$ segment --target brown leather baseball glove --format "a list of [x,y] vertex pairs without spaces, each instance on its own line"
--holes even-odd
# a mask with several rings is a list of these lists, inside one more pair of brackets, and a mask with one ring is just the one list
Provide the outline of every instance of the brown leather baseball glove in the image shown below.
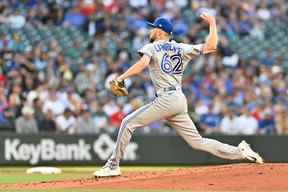
[[110,88],[112,93],[116,96],[126,96],[128,95],[128,91],[126,87],[125,86],[124,80],[121,81],[113,80],[110,83]]

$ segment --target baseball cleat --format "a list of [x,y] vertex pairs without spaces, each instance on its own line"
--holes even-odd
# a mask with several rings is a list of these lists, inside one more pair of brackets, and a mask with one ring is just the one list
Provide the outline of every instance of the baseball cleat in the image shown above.
[[243,157],[245,158],[243,159],[247,159],[251,161],[259,164],[263,164],[264,163],[262,157],[257,153],[252,150],[250,146],[247,142],[243,140],[238,146],[241,152]]
[[120,167],[118,166],[112,166],[106,165],[99,170],[94,172],[93,175],[96,177],[107,177],[120,176],[121,174]]

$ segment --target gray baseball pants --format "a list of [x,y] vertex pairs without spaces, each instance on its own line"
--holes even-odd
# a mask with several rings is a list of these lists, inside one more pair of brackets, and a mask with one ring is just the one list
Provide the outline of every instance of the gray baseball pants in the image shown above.
[[113,162],[114,165],[119,165],[120,160],[123,156],[126,147],[130,141],[132,135],[136,128],[143,127],[151,123],[161,119],[165,118],[172,127],[176,129],[177,134],[179,134],[192,148],[208,152],[218,157],[225,159],[229,159],[234,160],[239,159],[243,159],[240,151],[238,147],[233,146],[219,142],[219,141],[207,138],[203,138],[198,132],[193,122],[190,118],[188,114],[187,105],[187,101],[185,96],[181,90],[174,91],[164,92],[159,96],[155,100],[148,104],[143,106],[127,116],[123,120],[120,128],[118,134],[116,145],[110,158],[108,162]]

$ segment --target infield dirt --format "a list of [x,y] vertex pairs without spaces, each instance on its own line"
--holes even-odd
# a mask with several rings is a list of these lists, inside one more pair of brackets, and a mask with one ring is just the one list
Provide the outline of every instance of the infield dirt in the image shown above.
[[104,189],[144,189],[179,190],[208,191],[242,191],[248,192],[257,191],[262,192],[283,191],[288,191],[288,164],[270,164],[266,163],[261,165],[253,164],[234,164],[214,166],[183,168],[167,171],[140,171],[124,172],[122,176],[110,178],[89,178],[73,180],[66,180],[46,182],[34,183],[10,184],[0,184],[0,189],[8,190],[13,189],[54,189],[75,188]]

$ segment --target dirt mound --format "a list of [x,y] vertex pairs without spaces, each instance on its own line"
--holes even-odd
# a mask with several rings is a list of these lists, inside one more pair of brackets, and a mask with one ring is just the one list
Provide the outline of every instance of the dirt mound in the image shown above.
[[251,164],[233,164],[229,165],[212,166],[189,168],[183,168],[172,171],[164,171],[126,172],[120,177],[96,179],[94,178],[75,180],[22,184],[10,184],[0,185],[0,189],[35,189],[84,188],[100,188],[119,189],[117,188],[128,189],[168,189],[207,191],[268,191],[288,191],[288,184],[287,180],[288,176],[288,164],[265,164],[261,165]]

